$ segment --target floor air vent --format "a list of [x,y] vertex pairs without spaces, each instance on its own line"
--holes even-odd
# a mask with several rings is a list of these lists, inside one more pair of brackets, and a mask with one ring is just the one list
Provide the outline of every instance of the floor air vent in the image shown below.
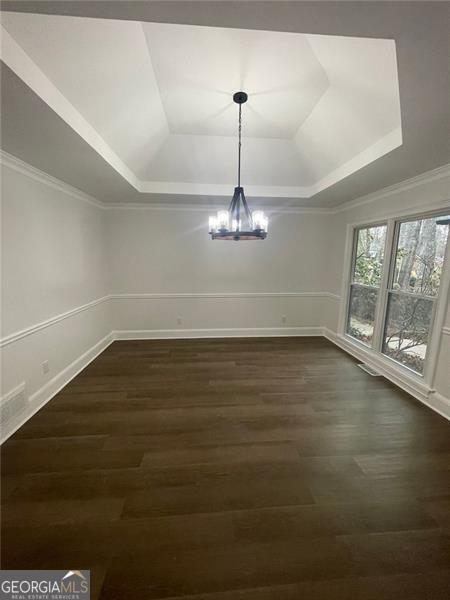
[[357,365],[359,367],[370,375],[373,376],[380,376],[382,375],[370,366],[364,363],[361,363]]

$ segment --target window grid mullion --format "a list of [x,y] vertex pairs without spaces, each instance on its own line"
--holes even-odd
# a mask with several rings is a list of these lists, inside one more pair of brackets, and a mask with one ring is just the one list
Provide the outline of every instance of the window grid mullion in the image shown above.
[[373,350],[381,353],[383,344],[387,311],[387,306],[389,287],[392,281],[393,274],[394,270],[393,265],[395,261],[396,249],[396,242],[398,234],[398,228],[394,219],[389,219],[387,224],[384,259],[383,264],[383,269],[375,317],[373,343]]

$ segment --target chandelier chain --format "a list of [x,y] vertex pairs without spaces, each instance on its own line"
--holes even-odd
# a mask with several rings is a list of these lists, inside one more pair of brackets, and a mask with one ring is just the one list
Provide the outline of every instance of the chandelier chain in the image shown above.
[[242,106],[243,105],[239,104],[239,115],[238,136],[238,187],[240,187],[241,169],[241,131],[242,127],[241,122],[241,112]]

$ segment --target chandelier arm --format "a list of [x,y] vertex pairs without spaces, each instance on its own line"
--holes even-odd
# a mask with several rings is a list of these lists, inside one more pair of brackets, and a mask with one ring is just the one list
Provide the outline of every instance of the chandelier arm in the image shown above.
[[248,207],[248,206],[243,189],[242,190],[241,194],[242,196],[242,201],[245,212],[250,225],[253,230],[253,220],[252,215]]
[[231,201],[228,210],[231,216],[232,214],[235,206],[237,195],[236,187]]
[[233,197],[232,203],[229,210],[230,217],[230,228],[232,228],[233,222],[233,218],[237,218],[236,216],[237,212],[237,208],[239,204],[240,200],[239,192],[237,188],[236,187]]
[[239,188],[238,199],[236,206],[236,230],[239,231],[240,229],[240,212],[241,202],[242,188]]

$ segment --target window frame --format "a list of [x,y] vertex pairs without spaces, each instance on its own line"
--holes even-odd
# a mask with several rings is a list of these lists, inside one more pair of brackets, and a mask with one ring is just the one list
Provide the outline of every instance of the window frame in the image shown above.
[[[447,242],[439,291],[436,297],[430,298],[434,301],[427,341],[427,351],[424,363],[423,373],[419,373],[382,352],[390,288],[394,277],[396,252],[401,223],[416,220],[450,215],[450,203],[427,211],[406,211],[391,215],[384,219],[377,219],[347,224],[347,230],[345,254],[346,266],[344,270],[338,326],[338,336],[344,338],[346,342],[363,351],[376,356],[377,360],[404,375],[408,375],[417,380],[430,385],[434,379],[440,342],[440,333],[443,329],[447,307],[447,301],[450,295],[450,229]],[[356,232],[361,229],[373,227],[381,225],[387,225],[382,274],[377,302],[372,342],[370,346],[347,333],[353,273],[357,240]]]
[[[347,337],[361,345],[367,349],[375,349],[377,330],[377,319],[379,311],[381,299],[381,288],[384,277],[387,247],[388,225],[388,221],[381,221],[363,225],[358,225],[353,227],[353,236],[350,267],[348,275],[348,280],[345,317],[344,332]],[[379,287],[354,282],[354,273],[356,266],[356,262],[358,239],[358,232],[364,229],[379,227],[386,226],[385,242],[384,247],[382,273]],[[374,290],[378,291],[374,317],[374,327],[372,337],[372,341],[370,345],[352,336],[348,332],[348,325],[350,321],[350,314],[351,292],[353,286],[363,288]]]

